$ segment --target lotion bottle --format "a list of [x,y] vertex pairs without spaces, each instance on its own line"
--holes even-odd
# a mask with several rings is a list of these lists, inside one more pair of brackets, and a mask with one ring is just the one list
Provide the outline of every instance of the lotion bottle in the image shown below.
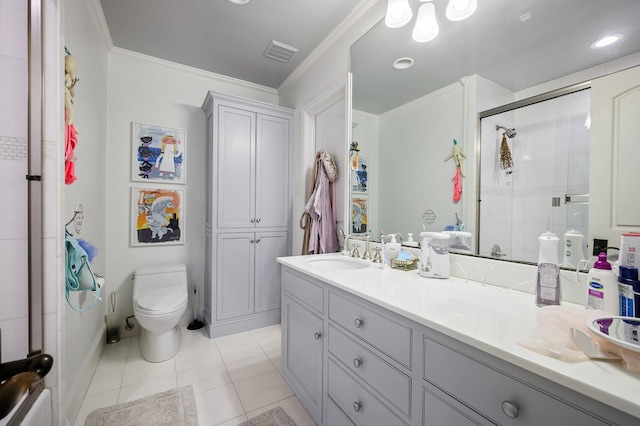
[[536,294],[536,306],[559,305],[561,300],[561,296],[560,279],[558,261],[558,238],[552,231],[547,231],[539,236],[539,255],[537,271]]
[[587,289],[587,303],[586,307],[590,309],[597,309],[606,311],[614,315],[620,315],[620,300],[617,277],[613,271],[611,265],[607,260],[607,256],[606,252],[602,252],[598,255],[598,259],[594,264],[593,268],[588,272]]
[[396,237],[397,233],[395,234],[388,234],[392,237],[391,238],[390,242],[385,244],[386,248],[387,260],[389,261],[392,259],[396,259],[401,249],[401,245],[398,241],[397,243]]

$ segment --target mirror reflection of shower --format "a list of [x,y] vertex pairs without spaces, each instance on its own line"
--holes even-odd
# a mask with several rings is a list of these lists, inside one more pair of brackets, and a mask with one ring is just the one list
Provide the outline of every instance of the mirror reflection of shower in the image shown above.
[[[501,110],[490,110],[488,115],[480,115],[480,137],[481,141],[480,186],[478,209],[479,215],[477,248],[480,255],[491,256],[495,244],[499,245],[502,259],[513,259],[535,263],[538,256],[538,236],[547,230],[549,211],[553,216],[553,232],[559,237],[572,229],[584,235],[582,252],[587,253],[588,232],[589,156],[589,129],[583,126],[590,110],[590,90],[580,87],[580,90],[531,104],[519,103]],[[559,243],[558,252],[563,253],[567,250]]]
[[496,126],[496,131],[498,131],[501,129],[505,130],[504,131],[504,134],[509,138],[513,138],[517,135],[516,134],[515,128],[510,129],[503,126],[497,125]]

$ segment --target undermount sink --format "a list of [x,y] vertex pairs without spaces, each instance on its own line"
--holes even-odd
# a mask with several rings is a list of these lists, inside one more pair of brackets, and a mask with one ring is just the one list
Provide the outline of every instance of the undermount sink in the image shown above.
[[351,270],[364,269],[369,267],[369,264],[365,261],[360,260],[347,257],[321,257],[317,258],[310,258],[305,262],[311,266],[314,266],[327,269],[342,270]]

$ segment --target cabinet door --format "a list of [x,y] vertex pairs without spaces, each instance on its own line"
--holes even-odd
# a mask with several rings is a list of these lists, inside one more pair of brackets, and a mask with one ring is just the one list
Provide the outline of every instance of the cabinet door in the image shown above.
[[263,312],[280,308],[281,301],[281,285],[282,275],[280,265],[277,263],[276,258],[287,254],[287,232],[264,232],[262,233],[256,233],[256,237],[254,241],[255,253],[255,312]]
[[223,320],[253,313],[254,305],[254,289],[253,282],[254,270],[252,266],[254,262],[254,233],[224,233],[218,234],[217,243],[216,268],[216,280],[215,284],[216,292],[216,320]]
[[322,405],[323,401],[322,388],[323,371],[322,367],[324,338],[323,331],[323,321],[297,303],[285,296],[283,300],[282,327],[283,335],[282,350],[284,374],[294,382],[293,386],[297,389],[296,395],[318,425],[322,423]]
[[272,116],[258,114],[257,119],[256,173],[256,227],[284,227],[288,225],[289,179],[288,165],[289,161],[289,120]]
[[218,166],[217,207],[217,222],[218,228],[229,228],[248,227],[253,228],[256,216],[254,207],[255,187],[255,117],[255,113],[228,106],[222,105],[218,108],[216,135],[218,143],[218,154],[216,159]]

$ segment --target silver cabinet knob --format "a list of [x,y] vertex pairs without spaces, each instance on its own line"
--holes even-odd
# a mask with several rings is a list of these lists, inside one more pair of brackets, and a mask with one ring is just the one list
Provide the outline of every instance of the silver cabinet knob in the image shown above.
[[361,328],[364,323],[364,321],[360,319],[355,319],[354,323],[356,328]]
[[256,241],[254,239],[250,239],[250,243],[252,244]]
[[362,409],[362,405],[361,403],[356,401],[356,402],[353,403],[353,407],[354,411],[358,412]]
[[315,340],[319,340],[322,336],[323,335],[319,332],[315,332],[314,335]]
[[256,221],[258,223],[260,223],[261,219],[262,218],[257,218]]
[[362,362],[362,360],[357,358],[356,357],[353,361],[353,364],[355,368],[359,368],[361,366]]
[[254,223],[255,221],[254,217],[253,219],[252,217],[250,220],[250,223]]
[[259,238],[258,237],[255,241],[255,243],[260,243],[261,239]]
[[519,407],[516,402],[510,401],[502,401],[501,406],[502,410],[505,415],[510,418],[517,418],[519,414]]

